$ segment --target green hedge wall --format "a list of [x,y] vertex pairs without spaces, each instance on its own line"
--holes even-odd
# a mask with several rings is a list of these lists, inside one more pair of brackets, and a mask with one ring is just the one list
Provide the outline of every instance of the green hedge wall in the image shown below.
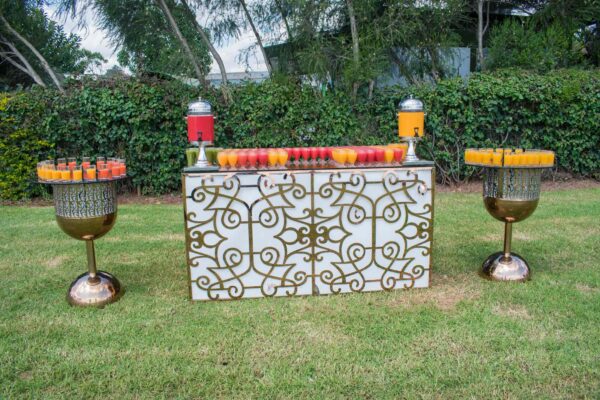
[[[600,178],[600,71],[565,70],[543,75],[506,71],[494,74],[475,74],[467,82],[457,79],[443,81],[436,86],[394,87],[376,91],[372,100],[362,99],[355,103],[340,93],[322,93],[309,87],[279,80],[233,87],[233,103],[227,106],[220,101],[217,91],[203,92],[202,96],[213,103],[216,116],[216,140],[218,145],[232,147],[369,144],[396,142],[396,105],[410,93],[421,98],[426,104],[426,138],[419,147],[422,156],[436,161],[439,179],[446,182],[455,182],[470,178],[475,171],[462,163],[462,151],[467,147],[516,146],[556,150],[559,169],[578,175]],[[144,193],[155,194],[179,190],[186,143],[185,115],[187,103],[199,94],[198,90],[173,81],[131,80],[73,82],[64,96],[52,89],[0,94],[0,198],[27,198],[42,192],[31,183],[37,160],[55,156],[100,154],[127,158],[132,185],[141,187]]]

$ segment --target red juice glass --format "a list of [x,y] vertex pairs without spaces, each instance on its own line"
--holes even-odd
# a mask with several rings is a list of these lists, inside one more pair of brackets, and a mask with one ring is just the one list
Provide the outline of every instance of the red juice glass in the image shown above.
[[375,153],[374,149],[370,148],[367,148],[366,151],[367,159],[367,163],[371,163],[375,161]]
[[394,161],[398,163],[400,163],[402,162],[403,154],[403,150],[399,148],[395,148],[394,151]]
[[315,147],[311,147],[310,150],[310,156],[312,160],[313,163],[316,163],[317,159],[319,156],[319,148]]
[[382,163],[385,161],[385,150],[382,148],[375,148],[375,157],[377,162]]
[[297,147],[291,149],[291,155],[294,159],[294,160],[298,165],[300,157],[301,153],[301,149]]
[[248,153],[245,151],[241,151],[239,152],[238,153],[238,163],[241,169],[245,169],[247,167],[248,159]]
[[258,158],[258,154],[256,150],[250,150],[249,149],[247,158],[249,167],[250,169],[256,168],[256,166]]
[[310,157],[310,148],[306,147],[302,147],[304,148],[301,148],[301,156],[302,158],[304,163],[307,164]]
[[326,163],[326,160],[328,156],[328,149],[325,147],[320,147],[318,148],[319,152],[318,151],[320,160],[321,158],[321,163],[324,164]]
[[268,152],[265,150],[260,150],[258,153],[257,157],[259,166],[259,168],[264,168],[267,166],[268,162]]
[[367,159],[367,152],[364,148],[360,147],[356,149],[357,155],[357,161],[359,164],[363,164],[366,163]]

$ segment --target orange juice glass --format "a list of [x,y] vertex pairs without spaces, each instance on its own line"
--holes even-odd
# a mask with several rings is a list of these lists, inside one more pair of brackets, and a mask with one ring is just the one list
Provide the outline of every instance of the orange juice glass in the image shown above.
[[286,165],[288,158],[288,152],[284,150],[280,150],[277,152],[278,156],[278,161],[279,163],[282,167]]
[[[356,162],[358,154],[357,154],[356,150],[352,149],[347,149],[346,152],[346,160],[349,164],[354,165]],[[392,159],[393,157],[393,149],[388,149],[385,151],[391,151],[392,153]]]
[[492,156],[492,164],[495,166],[502,166],[502,161],[503,153],[501,152],[494,152]]
[[217,161],[220,167],[223,168],[227,167],[228,163],[228,152],[226,151],[219,151],[217,155]]
[[275,150],[269,150],[268,153],[268,161],[269,167],[273,168],[277,165],[279,158],[278,152]]
[[238,160],[238,155],[236,151],[230,151],[227,155],[228,162],[230,167],[232,168],[236,167]]
[[394,153],[393,149],[389,148],[386,148],[384,151],[384,159],[387,164],[389,164],[393,161],[394,157]]
[[91,165],[86,168],[85,169],[85,175],[84,177],[86,181],[95,181],[97,176],[96,167],[95,165]]
[[81,166],[77,166],[73,168],[72,173],[72,180],[75,181],[82,181],[83,179],[83,173],[82,168]]

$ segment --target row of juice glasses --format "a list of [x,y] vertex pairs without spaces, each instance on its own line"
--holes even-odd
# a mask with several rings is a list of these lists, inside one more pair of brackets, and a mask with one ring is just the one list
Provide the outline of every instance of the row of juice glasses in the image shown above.
[[107,180],[126,176],[126,163],[124,159],[97,157],[95,164],[92,164],[89,157],[83,157],[81,164],[77,163],[76,158],[58,158],[56,165],[53,160],[47,160],[37,164],[37,173],[39,181],[69,182]]
[[553,166],[555,155],[553,151],[532,150],[514,149],[516,150],[499,148],[493,149],[488,148],[484,149],[467,149],[465,152],[465,163],[495,166],[527,166],[534,167],[538,166],[543,167]]
[[389,164],[387,165],[399,164],[402,162],[405,155],[405,151],[403,147],[383,146],[360,146],[356,147],[343,147],[332,149],[332,159],[337,165],[344,166],[360,165],[379,164]]
[[400,164],[403,160],[406,153],[406,144],[391,144],[386,146],[377,146],[331,147],[313,147],[269,149],[231,149],[221,150],[217,153],[216,162],[222,169],[228,169],[283,168],[287,166],[303,167],[335,165],[366,165],[371,163],[386,164]]
[[288,152],[284,149],[228,149],[217,152],[217,162],[220,168],[225,169],[242,169],[269,168],[273,169],[285,167],[289,157]]

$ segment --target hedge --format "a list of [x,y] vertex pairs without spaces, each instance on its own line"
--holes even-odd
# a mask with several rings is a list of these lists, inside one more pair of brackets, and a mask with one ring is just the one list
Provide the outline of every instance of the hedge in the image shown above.
[[[225,147],[262,147],[314,145],[380,144],[396,141],[396,105],[410,93],[421,99],[426,105],[426,138],[419,147],[422,157],[435,159],[439,179],[445,182],[457,182],[470,178],[476,171],[464,165],[461,154],[466,147],[516,146],[556,150],[559,169],[576,175],[600,178],[600,71],[565,70],[542,75],[511,71],[489,74],[475,74],[466,82],[460,79],[445,80],[434,86],[393,87],[375,91],[373,100],[361,99],[354,103],[341,93],[320,92],[309,86],[278,80],[271,80],[258,84],[250,83],[232,88],[233,103],[228,106],[221,101],[217,90],[203,91],[201,95],[213,103],[216,119],[216,143]],[[47,157],[93,155],[119,156],[127,159],[131,183],[147,194],[157,194],[179,190],[186,143],[185,115],[187,103],[199,95],[199,91],[176,81],[121,79],[112,81],[94,80],[71,83],[64,95],[50,89],[35,88],[29,91],[0,94],[0,197],[14,199],[34,196],[40,193],[40,188],[31,183],[36,161]]]

